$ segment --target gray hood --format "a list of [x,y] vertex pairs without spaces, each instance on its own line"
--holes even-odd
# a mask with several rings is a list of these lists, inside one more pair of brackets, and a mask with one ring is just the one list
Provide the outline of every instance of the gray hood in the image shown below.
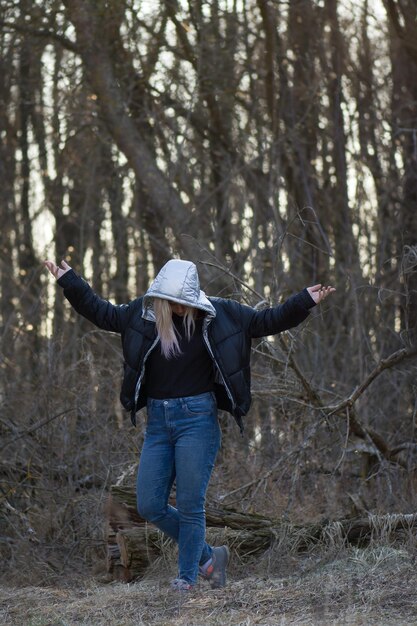
[[195,264],[189,261],[175,259],[167,262],[162,268],[150,286],[143,299],[143,312],[142,317],[151,321],[155,320],[153,309],[153,298],[156,297],[169,300],[183,305],[197,308],[203,310],[211,316],[215,316],[216,312],[213,306],[208,299],[203,291],[201,291],[197,269]]

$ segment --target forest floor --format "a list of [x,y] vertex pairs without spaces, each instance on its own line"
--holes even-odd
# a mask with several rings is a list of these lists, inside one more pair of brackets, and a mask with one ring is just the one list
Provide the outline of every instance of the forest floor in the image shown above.
[[10,626],[203,626],[210,624],[220,626],[285,625],[295,624],[306,625],[417,625],[417,573],[413,551],[393,546],[376,546],[363,549],[348,547],[331,556],[295,558],[285,564],[285,575],[272,574],[262,576],[258,563],[255,570],[243,572],[232,566],[226,589],[212,590],[202,581],[193,593],[170,591],[167,567],[155,568],[140,581],[128,584],[113,582],[107,584],[97,576],[41,586],[11,587],[3,585],[0,590],[0,624]]

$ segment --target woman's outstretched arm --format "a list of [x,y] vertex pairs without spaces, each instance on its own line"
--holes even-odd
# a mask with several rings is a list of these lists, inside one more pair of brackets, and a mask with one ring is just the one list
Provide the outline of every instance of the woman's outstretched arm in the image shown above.
[[124,330],[129,312],[130,308],[129,304],[116,305],[102,298],[94,292],[90,286],[84,279],[77,275],[64,259],[58,266],[54,261],[46,260],[44,264],[51,274],[55,277],[59,284],[64,290],[64,294],[72,306],[77,312],[103,330],[107,330],[120,333]]
[[334,287],[317,284],[303,290],[297,294],[289,297],[284,303],[271,307],[257,311],[254,310],[249,307],[241,309],[244,313],[250,336],[256,338],[276,334],[294,327],[298,325],[308,317],[310,309],[321,302],[336,290]]

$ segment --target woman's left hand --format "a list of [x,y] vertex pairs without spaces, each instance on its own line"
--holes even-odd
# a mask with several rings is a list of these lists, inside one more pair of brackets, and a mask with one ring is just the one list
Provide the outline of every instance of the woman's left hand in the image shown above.
[[62,260],[60,265],[58,265],[53,261],[47,260],[43,263],[49,271],[57,280],[67,272],[72,269],[65,260]]
[[323,300],[329,295],[337,290],[331,286],[323,286],[320,284],[318,284],[307,288],[307,290],[314,301],[316,305]]

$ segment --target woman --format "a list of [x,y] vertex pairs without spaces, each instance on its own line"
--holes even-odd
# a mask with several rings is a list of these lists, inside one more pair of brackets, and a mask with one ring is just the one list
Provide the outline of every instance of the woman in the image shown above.
[[[60,267],[50,260],[44,263],[64,290],[64,294],[76,311],[101,328],[121,334],[125,367],[120,399],[124,407],[131,412],[132,423],[136,424],[136,411],[147,406],[147,427],[137,475],[137,504],[139,513],[179,544],[178,576],[172,583],[173,588],[186,592],[193,588],[199,575],[209,581],[212,588],[224,587],[229,556],[228,546],[212,547],[205,542],[205,495],[221,439],[217,415],[218,407],[231,413],[242,431],[242,418],[248,411],[251,403],[250,384],[250,361],[251,339],[278,333],[297,325],[307,317],[310,309],[334,291],[333,287],[312,286],[289,298],[284,304],[258,311],[229,299],[209,298],[200,289],[197,268],[191,261],[171,260],[162,268],[145,295],[127,304],[116,306],[96,295],[85,281],[63,260]],[[176,483],[176,507],[169,505],[168,500],[174,479]]]

